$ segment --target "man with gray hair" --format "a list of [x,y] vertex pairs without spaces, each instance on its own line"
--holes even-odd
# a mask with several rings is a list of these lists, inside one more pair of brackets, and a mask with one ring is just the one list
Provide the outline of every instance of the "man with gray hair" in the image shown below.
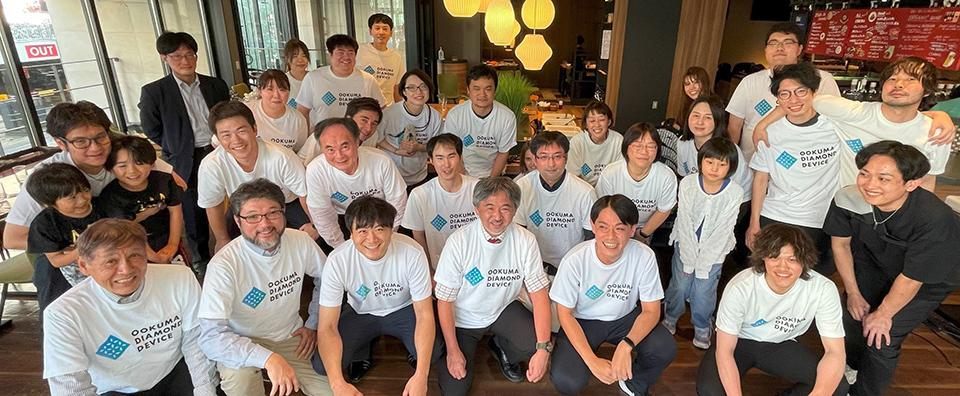
[[120,394],[189,396],[194,395],[216,395],[216,368],[204,355],[197,342],[200,332],[197,316],[200,287],[191,270],[181,265],[147,264],[147,236],[145,230],[133,221],[118,219],[103,219],[89,226],[77,240],[78,264],[82,272],[89,277],[54,301],[44,312],[44,377],[49,383],[51,395],[75,395]]
[[[320,277],[326,258],[312,238],[303,231],[284,228],[285,198],[280,187],[265,179],[261,178],[241,184],[229,198],[234,219],[242,235],[227,244],[210,260],[205,278],[199,312],[201,332],[200,346],[210,359],[216,361],[222,380],[222,389],[229,396],[264,394],[261,369],[265,369],[272,384],[271,394],[287,395],[298,389],[310,396],[332,394],[326,379],[313,371],[309,359],[316,346]],[[299,314],[301,292],[305,274],[314,279],[315,289],[309,307],[309,317],[305,324]]]
[[[503,374],[513,383],[524,380],[518,363],[530,358],[526,379],[531,382],[538,382],[545,373],[552,347],[550,340],[551,314],[548,292],[549,282],[543,269],[539,248],[534,234],[512,222],[522,193],[516,183],[506,177],[492,177],[479,180],[474,189],[473,202],[478,219],[454,232],[447,241],[439,260],[435,275],[439,322],[446,345],[446,354],[439,368],[439,385],[444,395],[466,395],[472,386],[474,359],[478,342],[488,330],[495,334],[488,345],[498,360]],[[532,302],[533,313],[526,309],[517,299],[524,286]]]

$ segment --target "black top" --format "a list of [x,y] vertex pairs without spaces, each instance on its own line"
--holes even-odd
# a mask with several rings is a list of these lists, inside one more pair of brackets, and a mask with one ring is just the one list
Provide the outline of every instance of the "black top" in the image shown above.
[[952,210],[934,194],[921,188],[910,192],[903,206],[895,212],[883,212],[864,201],[857,187],[853,185],[843,188],[838,192],[827,213],[822,230],[830,236],[850,237],[858,286],[868,303],[875,306],[880,304],[897,276],[902,274],[911,279],[924,283],[915,298],[924,301],[943,301],[960,283],[960,220]]
[[137,214],[152,207],[159,206],[160,210],[140,223],[146,230],[150,247],[156,252],[168,244],[170,217],[168,207],[181,205],[183,190],[175,182],[171,174],[153,170],[148,176],[148,184],[146,189],[142,191],[129,191],[122,187],[118,180],[114,180],[104,188],[98,198],[98,205],[106,217],[120,218],[134,220]]
[[54,267],[43,253],[49,253],[62,250],[74,244],[77,238],[88,226],[102,217],[95,204],[93,211],[87,216],[83,218],[74,218],[63,215],[54,208],[46,208],[40,212],[30,225],[28,236],[28,253],[38,254],[34,261],[34,277],[33,282],[37,289],[37,300],[42,313],[43,309],[71,287],[58,268]]

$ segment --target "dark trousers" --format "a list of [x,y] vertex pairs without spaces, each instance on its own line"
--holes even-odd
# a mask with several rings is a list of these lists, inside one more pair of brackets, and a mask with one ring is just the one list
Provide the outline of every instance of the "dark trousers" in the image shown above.
[[446,396],[465,395],[470,391],[474,376],[475,355],[479,342],[487,331],[492,332],[497,339],[499,347],[503,350],[512,365],[528,359],[536,352],[537,339],[534,325],[533,314],[518,301],[514,301],[507,306],[494,323],[487,327],[474,329],[456,327],[456,337],[461,351],[464,356],[466,376],[460,380],[455,379],[449,372],[445,356],[438,361],[439,371],[438,381],[442,394]]
[[209,224],[205,209],[199,207],[197,203],[198,197],[198,177],[200,164],[204,157],[213,151],[212,145],[194,149],[193,161],[191,175],[187,182],[188,187],[182,196],[182,200],[185,230],[190,250],[196,255],[193,262],[207,261],[212,257],[209,246],[210,238]]
[[[633,389],[639,394],[645,394],[649,386],[657,382],[661,374],[677,355],[676,342],[673,337],[659,322],[644,339],[637,343],[635,350],[637,354],[633,361],[632,367],[633,379],[629,381]],[[550,372],[550,379],[558,392],[564,394],[576,394],[586,387],[592,374],[583,359],[575,349],[562,329],[558,335]],[[616,345],[627,335],[641,312],[641,308],[637,307],[630,313],[619,319],[612,321],[590,320],[577,319],[592,350],[596,351],[602,343],[606,342]]]
[[750,250],[745,243],[745,238],[746,232],[749,227],[749,223],[751,214],[751,200],[741,204],[734,230],[736,241],[733,251],[729,253],[730,258],[735,262],[740,270],[745,269],[749,266],[749,258]]
[[[792,395],[807,395],[812,391],[816,381],[817,367],[820,359],[806,348],[795,341],[787,341],[776,343],[755,341],[741,338],[737,341],[737,345],[734,352],[734,357],[741,379],[748,370],[755,367],[766,373],[796,383],[791,387],[776,394],[783,396]],[[716,344],[713,344],[702,359],[697,379],[697,390],[699,396],[724,396],[725,392],[719,376],[716,358]],[[833,395],[842,396],[847,394],[849,385],[842,375],[839,383]]]
[[[338,215],[337,218],[338,224],[344,236],[345,240],[347,240],[350,238],[351,232],[350,228],[345,224],[345,215]],[[334,248],[325,242],[322,236],[318,241],[318,243],[321,249],[327,256],[331,253]]]
[[124,395],[147,396],[192,396],[194,393],[194,385],[187,366],[183,358],[182,358],[167,375],[151,389],[133,393],[109,392],[100,394],[104,396],[119,396]]
[[[809,237],[810,237],[819,253],[819,259],[818,263],[814,269],[819,273],[828,277],[836,272],[836,267],[833,259],[832,250],[831,237],[824,232],[821,228],[815,228],[789,224],[800,228]],[[761,228],[765,227],[770,224],[788,224],[783,222],[760,216],[760,222]]]

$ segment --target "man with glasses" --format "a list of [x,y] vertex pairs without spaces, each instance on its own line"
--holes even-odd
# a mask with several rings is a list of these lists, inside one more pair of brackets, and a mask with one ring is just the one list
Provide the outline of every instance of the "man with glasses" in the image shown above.
[[205,211],[197,205],[198,193],[198,171],[202,159],[213,150],[210,142],[215,133],[207,125],[209,111],[215,104],[231,99],[227,83],[218,78],[196,73],[198,44],[192,36],[184,32],[165,32],[156,40],[156,47],[161,59],[172,70],[170,75],[143,86],[139,104],[141,124],[144,134],[163,149],[161,158],[169,162],[177,173],[187,180],[187,187],[183,196],[184,220],[188,241],[201,263],[210,259],[208,225]]
[[[272,385],[271,394],[287,395],[298,389],[309,396],[332,394],[326,379],[314,372],[309,360],[316,347],[320,280],[326,258],[310,236],[298,230],[285,229],[285,195],[279,186],[261,178],[240,185],[230,197],[233,219],[241,231],[241,236],[231,241],[211,259],[204,282],[198,313],[201,332],[199,343],[206,356],[217,363],[223,391],[229,396],[265,395],[261,369],[265,369]],[[300,315],[301,294],[306,275],[314,278],[314,293],[308,308],[309,316],[305,323]]]
[[[104,187],[117,178],[115,175],[103,167],[111,150],[110,137],[111,122],[105,113],[93,103],[85,101],[75,103],[61,103],[51,109],[46,118],[47,130],[61,151],[41,162],[38,166],[53,163],[66,163],[79,168],[90,183],[92,196],[97,197]],[[3,246],[8,249],[26,250],[27,240],[30,224],[44,208],[22,188],[7,217],[3,235]],[[158,159],[153,169],[172,173],[170,164]],[[175,179],[182,188],[186,184],[174,173]]]
[[331,117],[340,117],[344,116],[348,104],[351,100],[362,97],[374,98],[382,108],[386,103],[376,79],[368,73],[355,69],[358,46],[356,40],[349,36],[341,34],[329,36],[325,43],[331,64],[309,72],[303,79],[301,90],[296,99],[298,109],[307,119],[311,127]]

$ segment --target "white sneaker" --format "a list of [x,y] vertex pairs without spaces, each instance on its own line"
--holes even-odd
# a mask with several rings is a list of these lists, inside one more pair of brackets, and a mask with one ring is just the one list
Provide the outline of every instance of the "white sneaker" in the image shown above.
[[849,365],[846,365],[844,375],[848,383],[848,384],[853,385],[857,380],[857,376],[858,372],[857,370],[853,370]]
[[668,330],[671,335],[674,335],[676,332],[676,322],[671,322],[667,319],[666,318],[661,321],[662,325]]
[[619,379],[618,383],[620,388],[622,392],[629,396],[635,396],[635,394],[629,387],[625,381]]

